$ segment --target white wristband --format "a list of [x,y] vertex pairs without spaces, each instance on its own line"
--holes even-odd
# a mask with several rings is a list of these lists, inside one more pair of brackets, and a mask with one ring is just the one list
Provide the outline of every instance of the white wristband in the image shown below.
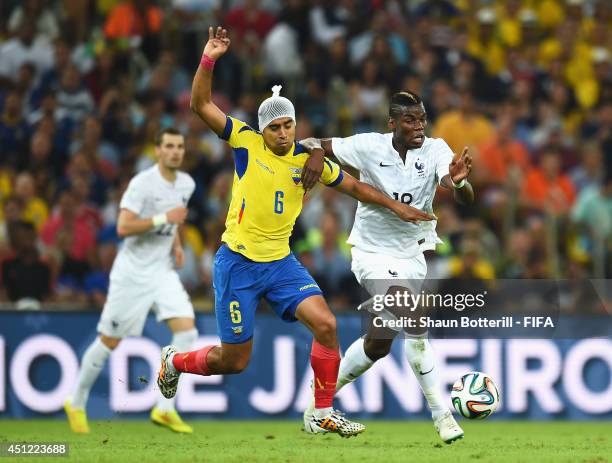
[[155,227],[163,225],[167,223],[168,223],[167,215],[164,213],[160,214],[158,214],[152,217],[153,226]]
[[451,177],[451,181],[452,183],[454,188],[456,189],[460,189],[464,187],[466,182],[465,178],[461,180],[461,182],[457,184],[455,184]]

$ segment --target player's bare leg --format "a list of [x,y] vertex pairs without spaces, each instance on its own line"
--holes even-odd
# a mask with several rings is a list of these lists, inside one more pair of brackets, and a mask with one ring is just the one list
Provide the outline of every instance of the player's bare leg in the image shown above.
[[[219,346],[207,346],[199,350],[179,353],[175,346],[169,345],[162,349],[160,370],[158,374],[157,384],[163,396],[169,400],[175,397],[180,374],[185,372],[204,376],[222,374],[237,374],[244,370],[249,362],[252,350],[252,339],[240,344],[233,344],[223,343]],[[150,418],[157,423],[153,418],[153,412]],[[187,432],[174,429],[178,432]],[[184,426],[188,426],[180,420]]]
[[236,344],[223,343],[219,346],[210,345],[196,351],[184,352],[179,353],[173,345],[165,346],[162,350],[162,360],[157,382],[161,392],[167,399],[175,396],[180,373],[191,373],[205,376],[221,374],[237,374],[244,370],[249,362],[252,350],[252,338],[244,343]]
[[207,356],[207,364],[211,375],[218,374],[237,374],[241,372],[247,367],[251,357],[253,343],[251,339],[244,343],[236,344],[221,343],[221,346],[212,347]]
[[167,398],[171,398],[175,396],[180,373],[190,373],[205,376],[221,374],[237,374],[244,370],[249,362],[252,350],[252,338],[247,341],[239,344],[222,343],[218,346],[210,345],[198,350],[179,353],[175,346],[169,345],[162,349],[160,370],[158,374],[157,383],[161,393]]
[[318,294],[307,298],[298,305],[295,315],[312,333],[314,337],[311,354],[311,363],[314,373],[314,384],[313,382],[315,406],[309,421],[304,423],[305,432],[314,433],[334,432],[346,438],[363,432],[366,428],[362,424],[349,421],[338,411],[333,409],[333,398],[335,394],[340,358],[336,330],[336,320],[323,297]]
[[[150,416],[151,421],[158,425],[166,427],[174,432],[185,433],[193,433],[192,427],[185,423],[175,409],[175,397],[167,398],[162,396],[158,400],[157,405],[152,410]],[[189,317],[177,317],[166,320],[167,325],[173,334],[171,345],[175,347],[178,351],[184,352],[190,350],[197,337],[194,319]]]
[[86,411],[86,405],[89,394],[92,387],[99,375],[112,351],[119,345],[121,339],[117,338],[112,338],[102,334],[88,347],[82,359],[76,385],[72,397],[68,397],[64,404],[64,408],[71,430],[76,433],[89,433],[90,429],[88,423]]

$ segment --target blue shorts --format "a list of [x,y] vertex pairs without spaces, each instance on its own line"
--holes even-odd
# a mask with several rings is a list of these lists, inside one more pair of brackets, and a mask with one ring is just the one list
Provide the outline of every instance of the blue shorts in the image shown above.
[[261,298],[265,298],[280,318],[288,322],[296,322],[295,313],[298,304],[308,297],[323,294],[310,274],[292,254],[282,259],[270,262],[255,262],[231,250],[224,243],[216,253],[213,271],[213,285],[215,292],[215,309],[218,333],[223,343],[244,343],[253,337],[255,311]]

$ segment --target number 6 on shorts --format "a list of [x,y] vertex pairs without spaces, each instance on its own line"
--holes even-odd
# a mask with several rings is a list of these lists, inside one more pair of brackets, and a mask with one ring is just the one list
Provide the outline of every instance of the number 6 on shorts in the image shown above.
[[241,313],[239,309],[238,310],[239,305],[238,301],[232,301],[229,306],[230,316],[232,323],[237,324],[241,323],[242,319]]

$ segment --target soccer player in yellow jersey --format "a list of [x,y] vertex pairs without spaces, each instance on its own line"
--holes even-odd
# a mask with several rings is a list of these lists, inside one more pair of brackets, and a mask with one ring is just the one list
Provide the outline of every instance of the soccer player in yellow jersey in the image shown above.
[[[334,432],[346,437],[361,433],[366,428],[361,424],[350,421],[332,408],[340,359],[336,334],[336,321],[315,281],[289,250],[289,240],[294,224],[301,211],[305,190],[300,176],[309,154],[303,146],[295,142],[295,111],[291,101],[279,95],[281,86],[274,86],[273,95],[261,104],[258,111],[259,130],[255,130],[243,122],[227,116],[211,101],[211,87],[214,62],[226,52],[230,43],[226,30],[219,27],[216,32],[209,28],[209,39],[204,49],[202,60],[193,81],[191,107],[210,128],[230,144],[234,151],[235,169],[232,196],[221,246],[216,255],[214,268],[215,310],[221,346],[208,346],[198,351],[177,353],[175,346],[166,346],[162,351],[162,362],[157,383],[165,397],[175,396],[180,372],[204,375],[239,373],[248,365],[251,353],[255,309],[260,299],[265,298],[280,317],[289,322],[300,320],[314,335],[310,362],[314,371],[315,410],[310,421],[305,424],[310,432]],[[374,203],[390,209],[404,221],[433,220],[432,216],[394,200],[370,186],[358,181],[340,169],[338,165],[325,159],[321,182],[367,203]]]

